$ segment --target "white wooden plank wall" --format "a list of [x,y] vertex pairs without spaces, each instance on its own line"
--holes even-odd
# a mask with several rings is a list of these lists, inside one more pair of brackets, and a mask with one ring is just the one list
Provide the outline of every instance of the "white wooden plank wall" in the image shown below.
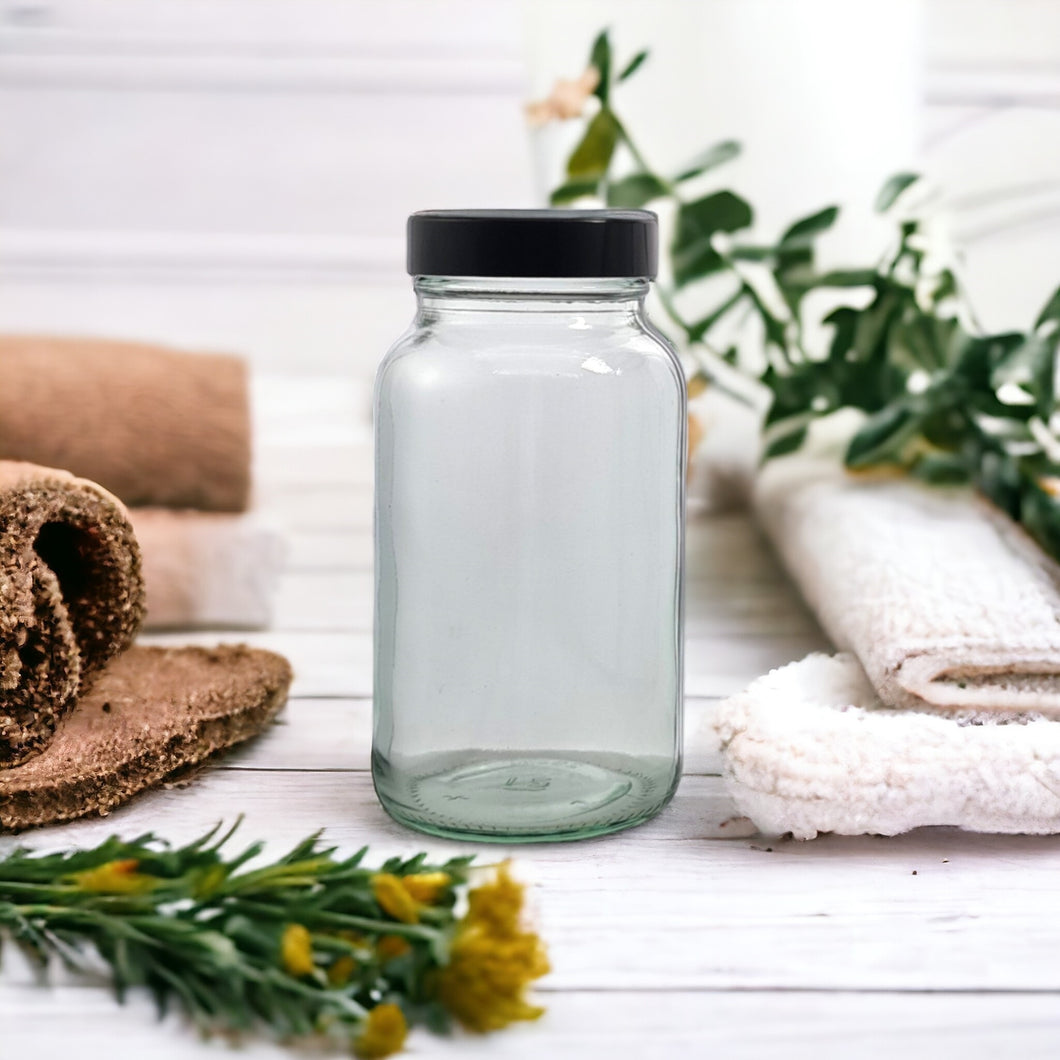
[[930,172],[946,190],[953,213],[953,236],[965,250],[966,279],[986,328],[1028,327],[1050,294],[1060,285],[1060,5],[1053,0],[929,0],[926,9],[928,56],[924,94],[923,150]]
[[[532,204],[534,164],[519,108],[528,91],[527,8],[517,0],[3,0],[0,4],[0,329],[106,333],[245,352],[266,369],[367,375],[409,317],[411,302],[402,267],[403,219],[410,210],[431,206]],[[948,189],[976,303],[988,327],[1025,324],[1060,277],[1060,9],[1054,0],[924,0],[923,163]],[[647,0],[615,0],[613,22],[628,20]],[[852,48],[871,48],[877,36],[869,18]],[[570,29],[557,40],[557,51],[583,54]],[[725,113],[726,99],[713,98],[709,108]]]
[[103,332],[248,352],[261,366],[298,371],[354,370],[365,376],[411,317],[409,290],[403,269],[405,215],[418,208],[467,205],[531,205],[529,145],[519,109],[525,93],[516,7],[512,2],[389,0],[7,0],[0,4],[0,328]]

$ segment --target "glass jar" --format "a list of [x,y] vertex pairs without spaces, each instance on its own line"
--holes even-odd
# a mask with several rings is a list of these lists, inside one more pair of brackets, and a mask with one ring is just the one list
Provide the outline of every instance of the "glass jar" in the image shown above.
[[657,262],[657,220],[648,211],[429,211],[409,218],[409,262],[418,301],[416,320],[381,363],[376,382],[375,635],[373,778],[381,803],[396,820],[434,835],[500,841],[572,839],[606,833],[646,821],[670,801],[679,777],[681,755],[684,477],[687,423],[684,378],[676,353],[645,316],[644,302]]

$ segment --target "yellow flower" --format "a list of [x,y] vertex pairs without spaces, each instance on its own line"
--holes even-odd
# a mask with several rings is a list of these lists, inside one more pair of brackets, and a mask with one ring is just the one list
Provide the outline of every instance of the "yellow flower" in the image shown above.
[[369,1011],[361,1031],[354,1040],[354,1050],[356,1055],[364,1060],[378,1060],[398,1052],[403,1048],[408,1032],[406,1020],[399,1006],[392,1003],[383,1003],[376,1006]]
[[281,955],[283,967],[290,976],[300,977],[312,974],[315,970],[312,949],[312,940],[309,932],[302,924],[292,923],[285,927],[281,941]]
[[358,966],[356,960],[348,953],[337,958],[328,968],[327,977],[330,985],[334,987],[341,987],[346,985],[350,982],[357,970]]
[[451,878],[448,873],[440,871],[408,875],[400,878],[404,888],[414,900],[422,904],[433,904],[451,883]]
[[694,399],[704,393],[707,388],[707,384],[706,377],[701,374],[697,374],[687,381],[687,395],[690,400]]
[[472,925],[482,924],[489,928],[492,934],[503,937],[516,935],[519,930],[524,897],[524,887],[510,875],[510,862],[506,861],[499,865],[494,878],[488,883],[469,891],[469,908],[464,923]]
[[137,872],[139,861],[135,859],[124,859],[109,862],[92,869],[73,874],[69,879],[81,890],[106,894],[121,894],[132,895],[146,893],[155,887],[159,881],[156,877]]
[[705,435],[705,430],[701,422],[697,416],[690,412],[688,415],[688,436],[687,440],[688,450],[688,459],[690,464],[693,457],[702,442]]
[[377,874],[372,877],[373,893],[377,903],[392,918],[406,924],[416,924],[419,920],[419,904],[406,888],[400,878],[391,874]]
[[521,929],[523,887],[510,876],[508,863],[500,865],[494,880],[469,892],[469,911],[459,924],[451,946],[449,962],[438,973],[434,988],[440,1001],[459,1022],[470,1030],[484,1032],[500,1029],[515,1021],[538,1019],[545,1011],[526,1000],[528,983],[550,971],[543,942],[535,933]]
[[412,946],[405,938],[391,934],[380,936],[376,946],[376,953],[381,961],[387,961],[401,957],[410,952]]
[[585,104],[598,86],[600,79],[600,72],[594,67],[589,67],[578,79],[570,81],[561,79],[556,81],[549,96],[545,100],[528,103],[525,110],[528,123],[535,128],[554,120],[567,120],[581,116]]

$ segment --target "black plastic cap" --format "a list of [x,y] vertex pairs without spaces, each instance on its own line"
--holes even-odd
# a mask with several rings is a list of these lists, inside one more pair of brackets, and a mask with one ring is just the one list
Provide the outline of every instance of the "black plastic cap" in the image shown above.
[[409,216],[407,271],[414,276],[554,278],[655,278],[658,264],[658,225],[655,213],[638,210],[545,210],[423,211]]

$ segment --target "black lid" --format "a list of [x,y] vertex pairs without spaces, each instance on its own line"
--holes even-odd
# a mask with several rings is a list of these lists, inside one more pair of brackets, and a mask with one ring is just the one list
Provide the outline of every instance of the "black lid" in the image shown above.
[[559,278],[656,277],[658,259],[657,215],[647,210],[521,210],[423,211],[409,216],[407,270],[412,275],[472,277],[524,277]]

